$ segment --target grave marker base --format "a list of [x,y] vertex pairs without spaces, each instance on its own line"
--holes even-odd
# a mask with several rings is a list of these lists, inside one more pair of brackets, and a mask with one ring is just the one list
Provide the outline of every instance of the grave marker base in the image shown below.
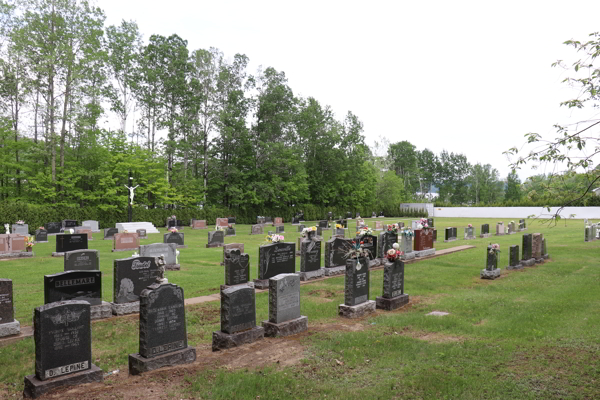
[[269,287],[269,280],[267,279],[262,280],[258,279],[256,279],[252,282],[254,283],[254,287],[258,289],[268,289]]
[[501,270],[502,269],[498,268],[491,271],[485,269],[481,270],[481,279],[493,279],[491,280],[498,278],[501,274]]
[[369,269],[378,267],[385,264],[386,259],[375,258],[375,259],[369,261]]
[[550,255],[548,254],[544,254],[546,255],[542,255],[542,257],[545,261],[546,260],[550,258]]
[[487,233],[488,234],[480,234],[480,238],[487,238],[491,237],[491,234]]
[[523,260],[522,259],[520,263],[524,266],[525,266],[529,267],[535,265],[536,260],[534,258],[530,258],[532,259]]
[[304,272],[299,272],[300,279],[301,281],[305,281],[314,279],[318,279],[323,277],[325,273],[325,268],[320,268],[320,269],[312,271]]
[[359,318],[370,313],[375,312],[376,308],[376,302],[372,300],[369,300],[365,302],[358,305],[353,306],[349,306],[344,304],[340,304],[338,308],[338,315],[343,317],[352,319],[355,318]]
[[267,321],[262,321],[262,326],[264,329],[264,336],[269,337],[281,337],[294,335],[308,330],[308,320],[306,316],[301,316],[301,317],[291,320],[283,322],[278,324]]
[[167,264],[166,266],[165,264],[165,269],[169,271],[179,271],[181,269],[180,264]]
[[452,239],[444,240],[444,244],[445,243],[456,241],[459,239],[456,238],[450,238]]
[[244,331],[230,334],[220,331],[213,332],[212,350],[217,351],[223,349],[227,349],[240,346],[244,344],[249,344],[264,338],[264,328],[256,326],[254,328]]
[[431,255],[435,255],[435,248],[430,249],[418,251],[414,251],[415,257],[421,258],[419,257],[425,257]]
[[411,252],[409,253],[405,253],[405,254],[401,256],[401,260],[413,260],[416,256],[415,252]]
[[37,398],[47,393],[52,390],[65,386],[73,386],[95,382],[103,382],[103,372],[100,368],[93,364],[91,364],[91,369],[43,381],[39,380],[35,375],[26,376],[24,380],[25,386],[23,393],[23,398]]
[[135,251],[139,249],[139,247],[132,247],[134,248],[118,249],[112,249],[112,252],[116,252],[129,251]]
[[20,324],[18,320],[13,320],[13,322],[2,324],[0,326],[0,337],[3,337],[20,334]]
[[139,309],[140,305],[139,301],[134,302],[124,303],[110,303],[112,308],[112,314],[118,316],[130,314],[139,313]]
[[139,353],[129,354],[129,375],[139,375],[146,372],[166,367],[191,363],[196,360],[196,348],[188,346],[187,348],[165,354],[151,358],[142,357]]
[[64,257],[65,253],[63,252],[52,252],[52,257]]
[[340,275],[345,274],[346,267],[344,266],[339,266],[335,267],[326,267],[324,272],[325,274],[325,276],[329,276]]
[[477,238],[474,236],[466,236],[465,235],[464,240],[472,240]]
[[2,253],[0,253],[0,259],[9,259],[26,258],[30,258],[34,256],[36,254],[33,252],[28,252],[24,251],[22,252]]
[[520,261],[518,264],[514,266],[510,266],[510,265],[505,267],[506,270],[519,270],[524,268],[523,264]]
[[[224,245],[224,243],[215,243],[211,244],[207,244],[205,245],[207,249],[208,248],[223,247]],[[183,246],[179,246],[178,244],[177,248],[181,248]],[[187,247],[186,245],[185,247]]]
[[99,319],[108,318],[112,317],[112,307],[111,303],[106,302],[102,300],[102,303],[97,305],[92,305],[90,308],[90,316],[91,320]]
[[517,233],[515,232],[510,232],[506,233],[508,235],[512,235]]
[[496,233],[495,236],[501,236],[505,235],[505,233]]
[[404,294],[392,298],[376,297],[376,308],[385,310],[389,311],[397,309],[409,303],[409,294]]

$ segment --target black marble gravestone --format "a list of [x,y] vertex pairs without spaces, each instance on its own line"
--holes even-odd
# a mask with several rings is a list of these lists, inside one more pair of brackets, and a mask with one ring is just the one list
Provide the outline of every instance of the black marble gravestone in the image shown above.
[[13,291],[12,280],[0,278],[0,324],[12,323],[14,320]]
[[378,258],[385,258],[387,251],[393,248],[393,244],[398,243],[398,234],[388,231],[379,234],[378,249]]
[[225,270],[225,285],[236,285],[248,282],[249,280],[249,256],[247,253],[243,253],[238,249],[228,249],[224,258]]
[[49,234],[53,234],[60,233],[62,226],[62,224],[58,222],[48,222],[50,223],[46,223],[45,226],[46,229]]
[[513,245],[511,246],[510,247],[510,258],[509,265],[514,267],[518,265],[519,263],[519,246],[517,245]]
[[62,228],[64,229],[75,228],[78,224],[76,220],[71,220],[67,219],[62,221]]
[[522,248],[523,246],[522,253],[522,259],[524,260],[528,260],[532,258],[532,234],[524,234],[522,238]]
[[254,328],[256,324],[255,297],[255,292],[253,288],[245,285],[240,285],[222,289],[221,291],[221,331],[226,333],[231,334]]
[[265,280],[281,273],[295,273],[295,243],[279,242],[259,247],[259,263],[258,280]]
[[82,270],[86,270],[90,271],[95,270],[99,270],[99,254],[97,250],[75,250],[73,251],[65,252],[64,265],[64,271]]
[[91,305],[99,305],[102,301],[102,290],[101,281],[102,273],[99,271],[68,271],[50,275],[44,275],[44,300],[45,304],[68,300],[79,300],[86,301]]
[[344,304],[348,306],[356,306],[369,300],[369,274],[368,261],[364,258],[357,259],[354,258],[346,260],[345,291]]
[[453,227],[452,230],[452,237],[453,239],[457,239],[457,227]]
[[115,234],[119,233],[117,228],[105,228],[104,231],[104,239],[109,240],[113,240]]
[[225,236],[223,231],[209,231],[208,234],[208,242],[206,245],[207,248],[215,247],[219,247],[223,246],[224,242],[224,238]]
[[319,270],[321,267],[321,240],[306,239],[301,242],[301,263],[300,272],[307,272]]
[[35,232],[35,242],[39,242],[37,243],[43,242],[47,242],[48,240],[48,231],[45,229],[37,229]]
[[56,253],[64,253],[70,251],[84,249],[88,249],[88,235],[85,233],[81,234],[60,234],[56,236]]
[[160,275],[159,267],[154,257],[129,257],[131,258],[119,259],[114,260],[113,289],[114,303],[126,303],[138,301],[141,293],[147,286],[155,282],[156,277]]
[[393,262],[387,262],[384,267],[383,292],[382,297],[387,298],[393,298],[404,294],[404,262],[400,260],[397,260]]
[[319,220],[318,227],[323,228],[328,228],[328,221],[326,220],[321,220],[320,222]]
[[326,242],[325,247],[325,268],[331,268],[336,267],[345,266],[346,262],[346,258],[345,255],[350,248],[350,239],[332,238]]

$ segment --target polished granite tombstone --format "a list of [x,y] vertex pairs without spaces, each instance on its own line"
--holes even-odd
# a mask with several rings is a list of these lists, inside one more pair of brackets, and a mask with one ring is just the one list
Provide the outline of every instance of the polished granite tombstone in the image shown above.
[[56,251],[51,256],[64,256],[65,252],[76,250],[88,249],[88,234],[60,234],[56,236]]
[[376,298],[376,308],[390,311],[401,307],[409,303],[409,295],[404,293],[404,262],[398,259],[391,262],[386,262],[384,265],[383,288],[382,296]]
[[102,272],[97,270],[89,271],[85,271],[67,271],[55,274],[44,276],[44,304],[62,301],[71,300],[77,300],[86,301],[93,306],[102,304]]
[[225,285],[229,286],[234,285],[244,284],[248,282],[250,277],[250,264],[249,255],[238,248],[226,249],[226,254],[224,259],[225,273]]
[[338,315],[349,318],[358,318],[375,311],[376,306],[375,301],[369,299],[369,261],[365,258],[352,258],[346,260],[345,289],[344,304],[338,305]]
[[45,229],[37,229],[35,232],[34,237],[35,243],[47,243],[48,241],[48,231]]
[[112,312],[116,315],[121,315],[139,312],[139,297],[142,291],[148,286],[156,281],[156,277],[161,276],[161,270],[156,257],[130,257],[123,259],[118,259],[114,260],[113,273],[113,295]]
[[269,317],[268,321],[263,321],[262,325],[265,330],[265,336],[270,337],[276,337],[293,335],[307,330],[307,317],[300,314],[300,278],[298,274],[281,274],[269,279]]
[[128,251],[137,250],[139,246],[139,238],[137,233],[122,232],[120,233],[114,234],[113,239],[113,248],[112,252]]
[[65,252],[64,261],[64,271],[79,270],[85,270],[90,271],[95,270],[99,270],[99,254],[98,250],[92,250],[86,249],[84,250],[77,250]]
[[177,245],[174,243],[152,243],[154,244],[142,245],[139,246],[139,255],[143,257],[155,257],[164,256],[165,266],[165,270],[180,270],[180,265],[177,259]]
[[487,250],[486,269],[481,270],[480,277],[483,279],[494,279],[498,278],[501,274],[501,269],[497,268],[498,263],[498,259],[499,253],[492,250],[492,245],[487,246]]
[[[188,248],[185,244],[185,234],[181,232],[168,232],[163,235],[163,243],[172,243],[176,244],[177,248]],[[223,232],[221,232],[221,235],[223,235]]]
[[208,243],[206,244],[206,248],[221,247],[224,245],[224,238],[225,236],[223,231],[217,230],[219,231],[209,231],[208,234]]
[[263,289],[268,287],[268,279],[281,273],[295,273],[295,243],[283,242],[279,242],[261,246],[259,248],[258,279],[254,281],[257,288]]
[[345,273],[346,263],[346,254],[351,248],[350,242],[353,240],[348,239],[333,237],[325,243],[325,275],[328,276],[343,274]]
[[8,279],[0,278],[0,337],[16,335],[20,334],[20,322],[14,319],[13,287],[12,280]]

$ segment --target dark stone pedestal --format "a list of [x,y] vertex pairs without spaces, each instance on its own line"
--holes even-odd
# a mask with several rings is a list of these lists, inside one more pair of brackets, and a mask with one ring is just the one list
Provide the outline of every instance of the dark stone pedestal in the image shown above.
[[249,344],[264,338],[264,328],[256,326],[254,328],[241,332],[230,334],[224,332],[218,331],[213,332],[212,350],[216,351],[240,346],[244,344]]
[[340,304],[338,308],[338,315],[343,317],[350,318],[359,318],[364,316],[370,313],[375,312],[376,308],[376,302],[372,300],[369,300],[365,302],[355,306],[349,306],[344,304]]
[[165,367],[186,364],[194,362],[196,359],[196,348],[188,346],[187,348],[152,358],[147,358],[142,356],[138,353],[132,354],[129,355],[129,375],[135,375]]
[[484,279],[493,279],[491,280],[498,278],[501,274],[501,269],[497,268],[491,271],[486,269],[481,270],[481,278]]
[[392,298],[376,297],[376,308],[385,310],[389,311],[397,309],[409,303],[409,294],[403,294]]
[[[224,247],[224,243],[215,243],[213,244],[206,244],[206,248]],[[182,247],[178,245],[177,248],[181,248]],[[185,247],[187,247],[186,245]]]
[[165,270],[172,271],[179,271],[180,269],[180,264],[168,264],[166,265],[165,266]]
[[255,289],[268,289],[269,287],[269,280],[267,279],[262,280],[258,279],[256,279],[253,281]]
[[303,281],[322,278],[325,274],[325,268],[320,268],[318,269],[313,271],[305,272],[299,272],[300,280]]
[[98,305],[92,305],[90,308],[90,316],[91,320],[101,319],[108,318],[112,317],[112,304],[104,301],[103,301]]
[[23,393],[23,398],[37,398],[47,393],[52,390],[65,386],[72,386],[95,382],[103,382],[103,371],[92,363],[91,369],[84,371],[55,378],[42,381],[38,379],[35,375],[26,376],[24,380],[25,385]]
[[524,266],[531,266],[535,265],[536,261],[534,258],[530,258],[532,259],[522,260],[521,259],[521,264]]
[[262,326],[264,329],[264,335],[267,337],[280,337],[294,335],[308,330],[308,320],[306,316],[302,316],[299,318],[295,319],[284,322],[278,324],[267,321],[262,321]]

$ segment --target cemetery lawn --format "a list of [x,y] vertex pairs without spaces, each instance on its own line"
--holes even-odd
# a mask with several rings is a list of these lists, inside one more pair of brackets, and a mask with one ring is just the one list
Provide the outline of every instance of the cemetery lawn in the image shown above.
[[[211,333],[220,329],[219,301],[186,306],[189,344],[197,348],[198,358],[194,364],[151,372],[139,377],[127,376],[127,356],[138,351],[138,315],[92,322],[92,351],[94,363],[105,371],[121,371],[105,377],[104,383],[59,390],[56,399],[126,399],[159,398],[188,399],[433,399],[446,398],[469,399],[600,399],[600,241],[585,243],[582,220],[562,221],[552,228],[529,219],[527,233],[543,232],[551,259],[545,263],[519,271],[506,271],[510,245],[522,245],[522,233],[467,241],[462,240],[465,225],[472,222],[478,237],[482,223],[489,223],[493,233],[497,220],[436,218],[437,250],[468,244],[477,248],[405,265],[405,293],[410,294],[410,305],[394,312],[379,311],[361,321],[338,318],[337,307],[344,299],[344,277],[336,277],[301,286],[302,315],[308,316],[309,331],[289,338],[266,339],[235,349],[212,353]],[[35,258],[0,262],[0,277],[13,279],[15,316],[23,326],[31,326],[33,308],[43,304],[43,275],[61,272],[63,259],[50,257],[56,239],[51,235],[49,243],[34,246]],[[223,280],[222,248],[206,249],[207,231],[184,228],[187,249],[180,249],[181,271],[167,272],[168,280],[183,287],[186,299],[217,293]],[[34,373],[34,345],[32,337],[0,348],[0,399],[21,397],[24,376]],[[102,240],[98,232],[88,248],[100,250],[104,301],[112,301],[112,260],[132,255],[128,252],[110,253],[112,242]],[[244,243],[251,262],[251,278],[257,278],[258,246],[265,236],[249,236],[250,225],[237,225],[237,237],[226,237],[226,243]],[[491,282],[478,277],[485,265],[486,245],[499,242],[501,277]],[[256,295],[257,323],[268,318],[268,292]],[[383,274],[381,269],[370,273],[370,300],[381,294]],[[443,243],[444,227],[457,226],[459,241]],[[286,241],[297,241],[296,227],[286,223]],[[152,234],[140,244],[162,242],[162,234]],[[433,310],[451,313],[441,317],[425,315]],[[354,232],[355,220],[349,220],[350,232]],[[373,228],[375,219],[364,219]],[[326,241],[332,231],[324,231]],[[383,219],[389,223],[399,220]]]

